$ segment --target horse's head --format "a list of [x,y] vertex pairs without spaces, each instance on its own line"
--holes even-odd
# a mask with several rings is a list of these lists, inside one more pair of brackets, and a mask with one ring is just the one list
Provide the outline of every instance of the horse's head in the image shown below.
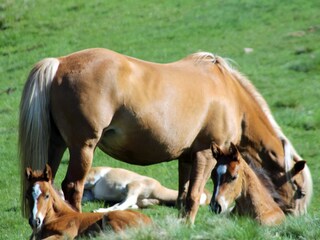
[[[240,149],[242,155],[246,162],[254,163],[255,166],[263,168],[271,178],[277,192],[281,199],[281,208],[286,213],[291,213],[295,215],[301,215],[306,213],[307,207],[310,201],[312,194],[312,181],[309,169],[304,160],[299,160],[301,159],[295,152],[291,152],[290,146],[285,142],[283,142],[283,155],[279,154],[274,154],[276,153],[268,150],[266,155],[258,154],[254,149],[246,148]],[[268,159],[267,155],[273,156]]]
[[309,201],[307,194],[308,193],[310,194],[309,184],[308,180],[305,175],[305,171],[310,171],[307,169],[303,171],[306,166],[306,161],[301,160],[296,162],[290,171],[288,171],[278,178],[277,182],[275,184],[278,189],[280,194],[282,198],[282,201],[284,205],[283,210],[284,212],[291,213],[295,215],[300,215],[306,212],[307,201]]
[[217,163],[214,168],[211,175],[214,185],[214,190],[212,198],[210,204],[211,209],[216,213],[220,213],[231,210],[234,202],[240,196],[242,189],[242,176],[243,174],[241,166],[240,155],[235,145],[231,144],[230,148],[228,153],[223,153],[220,148],[216,145],[212,145],[211,148],[213,156],[217,161]]
[[34,171],[30,168],[26,168],[26,178],[28,181],[29,185],[27,189],[26,198],[30,210],[29,215],[29,223],[32,228],[34,232],[38,232],[41,228],[45,217],[46,217],[48,210],[52,204],[50,196],[50,188],[52,179],[51,168],[47,164],[44,171],[40,171],[36,170]]

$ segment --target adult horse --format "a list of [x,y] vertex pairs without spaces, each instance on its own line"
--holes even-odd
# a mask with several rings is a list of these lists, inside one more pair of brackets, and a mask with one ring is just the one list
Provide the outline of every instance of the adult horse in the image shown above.
[[35,65],[30,74],[23,90],[20,108],[19,141],[23,197],[25,192],[24,168],[43,169],[46,162],[50,164],[54,177],[64,152],[68,148],[70,155],[69,165],[62,186],[66,199],[80,212],[84,180],[90,168],[95,148],[98,147],[114,158],[133,164],[146,165],[158,163],[175,159],[179,159],[179,205],[183,216],[193,223],[198,209],[200,195],[215,163],[209,147],[213,141],[221,147],[228,146],[230,142],[240,145],[243,152],[272,173],[275,182],[284,179],[279,186],[279,191],[287,205],[287,210],[297,213],[304,212],[312,194],[312,183],[310,173],[307,166],[302,173],[295,176],[289,176],[289,166],[300,158],[273,118],[267,104],[250,82],[237,71],[231,68],[224,59],[209,53],[196,53],[176,62],[165,64],[152,63],[126,56],[104,49],[88,49],[64,57],[44,59]]

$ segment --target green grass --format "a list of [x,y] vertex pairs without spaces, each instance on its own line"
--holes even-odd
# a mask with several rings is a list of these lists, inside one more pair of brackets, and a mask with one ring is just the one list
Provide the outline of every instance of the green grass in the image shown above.
[[[34,63],[45,57],[65,55],[78,50],[93,47],[104,47],[129,55],[151,61],[162,62],[174,61],[199,50],[209,51],[235,60],[240,71],[247,75],[266,98],[278,122],[301,155],[309,162],[314,182],[314,197],[307,216],[296,218],[288,218],[284,224],[278,227],[268,228],[259,226],[251,219],[226,216],[216,216],[211,214],[206,207],[201,208],[197,217],[195,226],[190,228],[178,222],[176,209],[161,207],[143,210],[154,219],[156,226],[142,230],[131,230],[119,236],[109,235],[113,238],[126,239],[317,239],[320,235],[319,225],[320,211],[319,191],[320,151],[318,145],[320,141],[320,112],[319,108],[320,86],[320,12],[320,2],[316,0],[306,1],[302,0],[264,1],[247,0],[237,1],[219,1],[165,0],[161,1],[73,0],[68,1],[30,0],[1,0],[0,5],[0,149],[1,156],[0,174],[0,239],[27,239],[31,232],[27,220],[21,217],[19,198],[20,193],[17,148],[18,109],[22,88],[29,71]],[[135,166],[112,160],[99,151],[95,155],[94,166],[107,165],[127,168],[143,174],[155,177],[168,187],[177,189],[177,161],[146,167]],[[64,176],[68,157],[66,153],[59,170],[56,183],[60,183]],[[99,207],[102,203],[97,202],[84,205],[86,212]],[[253,48],[253,53],[247,54],[243,51],[247,47]],[[212,184],[208,182],[208,188],[212,189]]]

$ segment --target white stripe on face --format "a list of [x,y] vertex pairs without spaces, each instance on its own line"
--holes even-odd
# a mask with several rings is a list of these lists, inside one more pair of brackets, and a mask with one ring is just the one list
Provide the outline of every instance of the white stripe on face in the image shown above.
[[33,186],[32,195],[34,202],[33,210],[32,211],[33,219],[36,219],[37,211],[38,213],[37,204],[37,200],[41,194],[43,192],[41,192],[39,184],[36,184]]
[[229,206],[229,204],[227,200],[226,200],[224,196],[223,197],[222,195],[218,201],[221,207],[221,213],[222,213],[228,210]]
[[217,173],[220,179],[221,175],[225,174],[227,170],[227,166],[225,165],[219,165],[217,169]]
[[225,165],[219,165],[217,168],[216,172],[217,174],[217,179],[216,177],[217,182],[215,184],[215,197],[214,195],[215,199],[219,193],[220,188],[221,176],[226,173],[227,169],[227,166]]
[[226,200],[224,196],[220,196],[218,199],[218,195],[220,190],[221,177],[225,174],[226,174],[227,170],[227,166],[225,165],[219,165],[217,168],[216,172],[217,174],[217,180],[216,187],[215,200],[220,204],[221,208],[221,212],[226,212],[224,211],[228,210],[228,204],[229,204],[227,200]]

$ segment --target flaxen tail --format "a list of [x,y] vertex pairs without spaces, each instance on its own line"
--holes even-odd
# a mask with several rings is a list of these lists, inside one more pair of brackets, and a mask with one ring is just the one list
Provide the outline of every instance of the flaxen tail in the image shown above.
[[59,65],[59,60],[55,58],[46,58],[36,64],[31,71],[24,87],[21,99],[20,106],[19,131],[19,152],[21,172],[21,199],[22,215],[26,217],[27,215],[27,209],[25,195],[27,184],[25,177],[25,168],[30,167],[33,169],[43,169],[48,160],[48,150],[50,134],[50,115],[49,111],[50,91],[50,87]]

